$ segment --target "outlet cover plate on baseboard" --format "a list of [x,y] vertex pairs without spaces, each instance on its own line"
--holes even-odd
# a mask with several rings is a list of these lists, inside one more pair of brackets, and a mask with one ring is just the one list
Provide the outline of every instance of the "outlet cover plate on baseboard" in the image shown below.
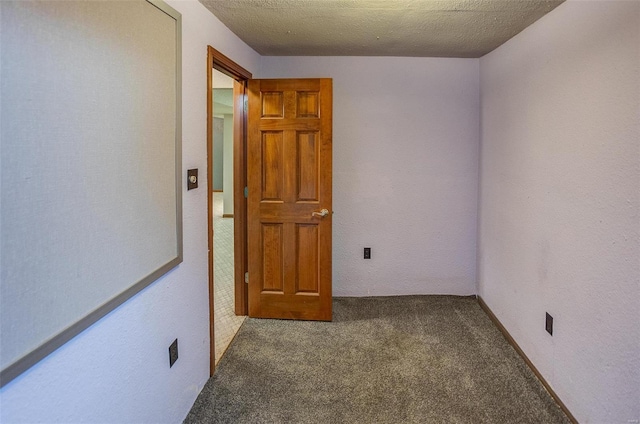
[[173,343],[170,345],[169,350],[169,357],[170,369],[178,359],[178,341],[176,338]]

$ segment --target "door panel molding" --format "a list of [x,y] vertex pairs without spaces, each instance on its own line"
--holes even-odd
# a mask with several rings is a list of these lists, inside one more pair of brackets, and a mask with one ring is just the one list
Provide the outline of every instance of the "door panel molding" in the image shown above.
[[332,320],[331,262],[332,192],[332,79],[300,79],[295,80],[250,80],[248,84],[249,108],[247,140],[247,176],[249,188],[248,208],[249,296],[249,317],[315,320]]

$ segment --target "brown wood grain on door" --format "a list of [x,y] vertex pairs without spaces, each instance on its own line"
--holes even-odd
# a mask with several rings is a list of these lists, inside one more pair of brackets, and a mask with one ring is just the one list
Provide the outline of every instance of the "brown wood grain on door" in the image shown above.
[[[248,150],[247,175],[249,191],[248,206],[249,282],[249,315],[253,317],[316,320],[331,320],[332,312],[331,270],[332,182],[332,79],[249,80]],[[320,213],[324,208],[328,212],[324,216]]]

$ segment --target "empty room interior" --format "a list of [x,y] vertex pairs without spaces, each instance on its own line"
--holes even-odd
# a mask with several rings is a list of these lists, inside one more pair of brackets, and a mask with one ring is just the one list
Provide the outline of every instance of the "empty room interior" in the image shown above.
[[[148,423],[215,422],[222,398],[209,399],[214,410],[193,416],[205,404],[203,388],[218,394],[239,387],[243,366],[254,385],[231,394],[227,422],[513,422],[510,408],[538,408],[524,396],[504,406],[469,402],[459,411],[460,386],[472,393],[476,377],[496,368],[501,378],[489,383],[509,396],[527,384],[563,416],[559,422],[606,424],[640,423],[640,2],[632,0],[412,0],[394,1],[138,0],[131,2],[0,2],[1,253],[0,423]],[[333,322],[252,319],[252,227],[249,223],[248,276],[238,275],[238,228],[243,224],[239,169],[237,153],[248,154],[248,221],[258,192],[274,204],[280,195],[263,165],[262,181],[251,176],[252,150],[238,150],[238,142],[253,137],[252,112],[269,116],[273,103],[285,110],[292,102],[252,104],[253,80],[288,80],[280,86],[265,81],[264,87],[289,87],[293,81],[319,81],[320,99],[304,122],[329,116],[329,150],[318,140],[308,157],[325,157],[330,203],[314,208],[308,222],[331,224],[329,236],[309,225],[296,227],[295,240],[312,239],[331,254],[317,271],[330,282]],[[313,386],[292,403],[309,403],[305,412],[268,412],[292,382],[272,375],[293,344],[320,351],[298,332],[324,337],[343,325],[355,333],[299,367]],[[367,364],[335,364],[335,369],[364,367],[359,380],[321,382],[325,365],[341,358],[360,358]],[[515,363],[513,370],[499,360],[467,358],[462,353],[476,345],[490,349],[494,339]],[[96,311],[65,307],[59,320],[47,318],[55,303],[79,301],[111,299]],[[369,343],[400,331],[416,337],[382,352]],[[461,380],[420,388],[422,376],[450,369]],[[249,314],[240,312],[234,287],[249,280]],[[246,359],[253,333],[256,356],[265,349],[272,357]],[[408,322],[384,315],[395,304]],[[262,226],[262,239],[287,236]],[[428,403],[438,393],[451,400],[446,406]],[[386,369],[367,369],[387,353]],[[357,409],[375,403],[384,405],[379,413]],[[262,261],[278,248],[264,242]],[[427,322],[444,331],[436,341]],[[491,333],[486,337],[474,329],[479,322]],[[405,396],[404,381],[419,388]],[[214,350],[212,334],[226,338]],[[212,47],[222,60],[207,62]],[[263,150],[271,146],[270,136],[262,136]],[[141,92],[151,93],[146,102],[135,100]],[[271,331],[284,339],[271,346]],[[233,79],[233,68],[250,77]],[[296,168],[287,162],[275,173]],[[243,401],[254,390],[261,398]],[[139,34],[156,34],[135,43]],[[261,100],[277,89],[265,88]],[[260,273],[277,272],[265,264]],[[281,273],[290,275],[286,258]],[[535,422],[526,413],[520,422]],[[451,322],[439,312],[450,310]]]

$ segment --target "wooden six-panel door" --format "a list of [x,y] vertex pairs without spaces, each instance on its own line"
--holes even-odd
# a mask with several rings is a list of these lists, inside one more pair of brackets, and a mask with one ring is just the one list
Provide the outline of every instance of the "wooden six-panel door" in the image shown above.
[[332,79],[289,79],[285,80],[249,80],[247,164],[248,194],[248,245],[249,317],[315,320],[331,320],[332,314],[331,266],[332,196]]

